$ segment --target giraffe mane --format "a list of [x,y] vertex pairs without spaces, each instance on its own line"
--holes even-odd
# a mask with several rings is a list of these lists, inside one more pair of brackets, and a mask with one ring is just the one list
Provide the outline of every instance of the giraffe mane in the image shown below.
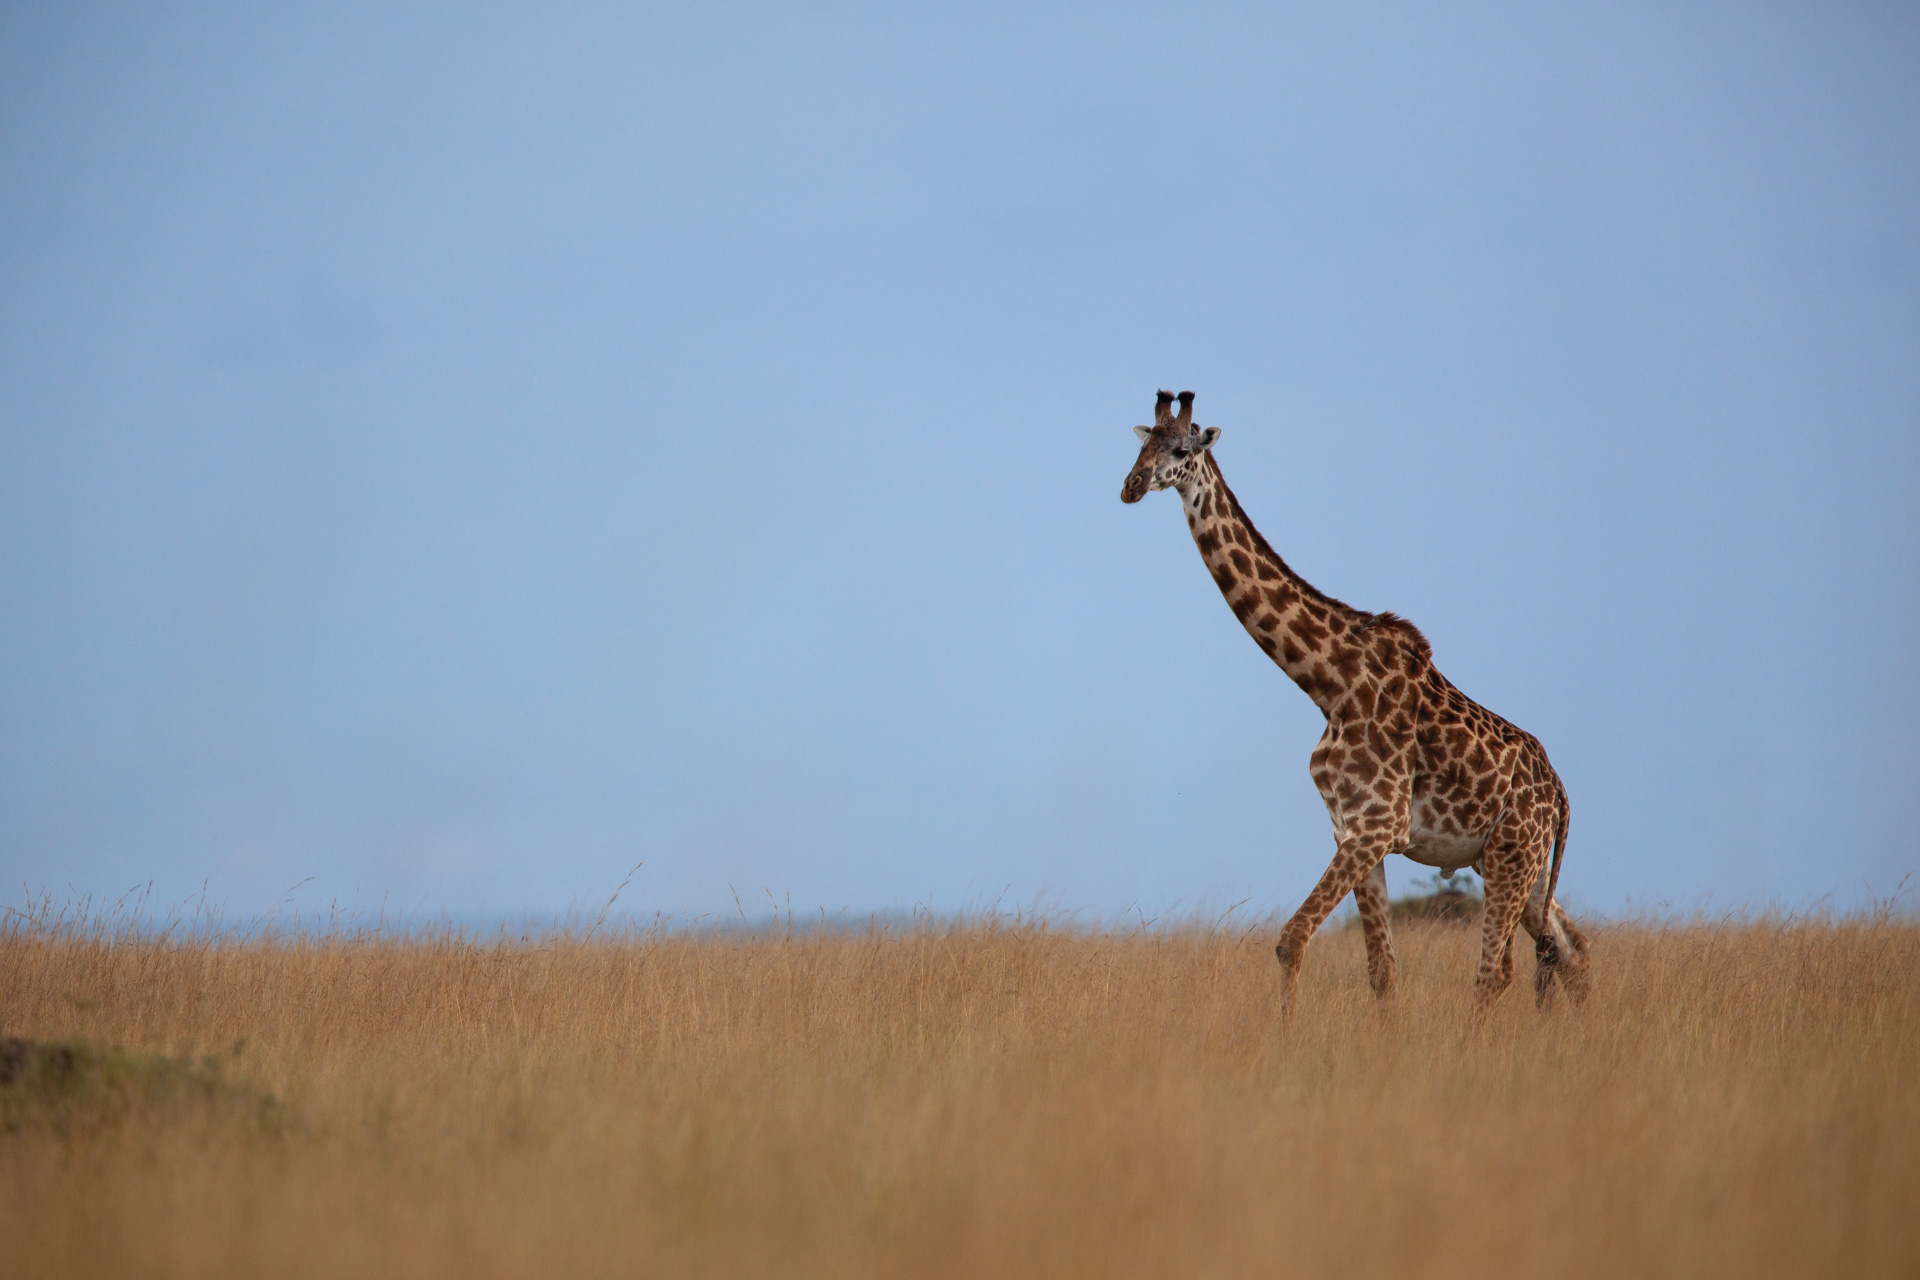
[[1206,465],[1211,468],[1221,490],[1225,493],[1231,513],[1251,534],[1256,552],[1271,559],[1289,576],[1308,597],[1322,604],[1336,608],[1359,620],[1391,615],[1376,615],[1356,608],[1323,592],[1292,569],[1267,541],[1242,507],[1237,497],[1226,483],[1210,450],[1205,456]]
[[1413,644],[1419,657],[1429,661],[1433,658],[1431,644],[1417,625],[1405,618],[1390,611],[1369,614],[1357,626],[1357,630],[1392,629]]

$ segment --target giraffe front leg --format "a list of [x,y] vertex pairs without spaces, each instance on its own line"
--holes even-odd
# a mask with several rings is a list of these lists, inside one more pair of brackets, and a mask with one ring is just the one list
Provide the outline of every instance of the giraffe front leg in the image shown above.
[[1275,951],[1282,968],[1282,1013],[1290,1018],[1297,999],[1298,980],[1308,944],[1338,903],[1354,890],[1384,858],[1391,842],[1384,833],[1372,832],[1344,837],[1333,861],[1305,902],[1282,929]]
[[1382,857],[1353,890],[1365,939],[1369,980],[1376,997],[1385,1000],[1393,995],[1396,987],[1397,965],[1391,934],[1388,893]]

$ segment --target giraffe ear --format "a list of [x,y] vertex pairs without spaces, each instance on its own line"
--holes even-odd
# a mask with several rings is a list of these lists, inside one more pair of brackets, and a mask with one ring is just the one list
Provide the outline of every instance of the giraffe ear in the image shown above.
[[1210,449],[1222,434],[1221,427],[1208,427],[1201,430],[1198,446],[1201,450]]
[[1136,425],[1133,429],[1136,435],[1143,444],[1150,438],[1152,432],[1152,428],[1145,426]]

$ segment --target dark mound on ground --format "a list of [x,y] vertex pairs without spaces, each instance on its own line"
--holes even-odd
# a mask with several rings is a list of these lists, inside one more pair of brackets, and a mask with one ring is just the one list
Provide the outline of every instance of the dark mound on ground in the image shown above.
[[284,1109],[271,1095],[229,1075],[227,1066],[240,1050],[191,1060],[80,1041],[48,1042],[0,1036],[0,1134],[39,1130],[69,1137],[96,1135],[136,1126],[154,1127],[184,1120],[278,1132],[285,1125]]
[[[1455,878],[1443,878],[1437,873],[1417,886],[1414,891],[1389,901],[1389,916],[1391,924],[1422,923],[1467,926],[1477,925],[1482,913],[1484,903],[1478,879],[1463,871]],[[1359,927],[1359,919],[1356,913],[1348,922],[1347,927]]]
[[1463,888],[1441,887],[1430,892],[1405,896],[1394,900],[1389,905],[1390,920],[1395,923],[1420,922],[1443,924],[1474,925],[1480,918],[1484,904],[1480,894]]

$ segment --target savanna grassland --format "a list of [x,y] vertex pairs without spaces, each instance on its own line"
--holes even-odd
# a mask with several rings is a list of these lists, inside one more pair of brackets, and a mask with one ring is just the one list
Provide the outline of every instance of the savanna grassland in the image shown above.
[[1297,1019],[1279,1023],[1271,933],[1220,928],[1103,932],[992,923],[732,938],[664,932],[506,942],[333,933],[225,941],[144,935],[15,915],[0,931],[0,1034],[25,1040],[0,1091],[0,1271],[19,1276],[1489,1276],[1912,1276],[1920,1273],[1920,926],[1886,914],[1875,918],[1592,928],[1595,992],[1585,1007],[1533,1008],[1529,958],[1483,1030],[1467,1023],[1476,933],[1448,924],[1400,928],[1401,997],[1383,1010],[1368,995],[1358,934],[1326,933],[1311,950]]

